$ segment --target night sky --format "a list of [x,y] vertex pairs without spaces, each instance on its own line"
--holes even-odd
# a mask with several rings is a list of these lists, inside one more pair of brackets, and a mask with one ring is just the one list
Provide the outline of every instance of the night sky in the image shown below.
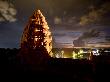
[[70,48],[74,46],[78,46],[76,47],[85,46],[104,47],[110,47],[110,1],[108,0],[0,0],[0,48],[19,48],[21,35],[22,35],[23,30],[27,23],[29,18],[33,13],[35,10],[40,9],[44,16],[45,16],[51,31],[53,36],[53,47],[61,47]]

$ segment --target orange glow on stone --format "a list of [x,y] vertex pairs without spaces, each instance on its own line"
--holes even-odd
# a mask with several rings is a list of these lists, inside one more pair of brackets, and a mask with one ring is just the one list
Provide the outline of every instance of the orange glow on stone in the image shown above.
[[52,56],[52,38],[51,33],[48,26],[44,16],[42,14],[40,10],[36,10],[38,11],[35,11],[33,15],[31,16],[29,21],[27,25],[24,30],[21,40],[21,47],[22,49],[26,47],[24,46],[29,46],[27,48],[31,49],[35,49],[39,47],[43,47],[41,46],[45,47],[49,55]]

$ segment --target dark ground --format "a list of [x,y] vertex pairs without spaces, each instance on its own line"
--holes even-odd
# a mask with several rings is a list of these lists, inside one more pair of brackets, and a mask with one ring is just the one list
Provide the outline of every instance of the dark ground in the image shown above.
[[43,63],[20,63],[25,61],[19,59],[17,55],[19,52],[19,50],[17,49],[0,49],[0,77],[1,79],[6,78],[4,79],[5,81],[8,77],[9,79],[7,80],[13,79],[26,79],[26,80],[30,79],[32,81],[33,79],[38,80],[40,80],[40,82],[44,80],[45,81],[66,81],[68,82],[72,80],[74,82],[100,82],[98,81],[105,82],[110,82],[110,58],[109,54],[101,53],[104,54],[96,57],[94,56],[92,61],[84,59],[80,60],[77,59],[75,60],[67,58],[65,59],[58,58],[60,59],[51,58],[47,58],[47,60],[41,61],[43,59],[36,58],[39,56],[35,57],[35,55],[30,56],[33,58],[29,61],[33,60],[31,61],[35,62],[33,61],[38,62],[39,60]]

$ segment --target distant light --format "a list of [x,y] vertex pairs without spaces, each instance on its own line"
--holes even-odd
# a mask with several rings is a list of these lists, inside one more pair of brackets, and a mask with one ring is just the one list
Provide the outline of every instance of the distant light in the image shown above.
[[99,52],[99,50],[97,49],[92,51],[93,55],[97,55],[95,56],[100,55]]
[[70,58],[66,56],[65,56],[62,58]]
[[35,41],[39,40],[37,39],[39,38],[35,38]]
[[73,59],[77,59],[77,56],[76,58],[77,54],[73,51],[72,55]]
[[43,45],[43,42],[40,44]]
[[82,49],[79,49],[81,50],[77,53],[79,54],[83,54],[84,53]]
[[59,54],[56,54],[56,58],[60,58]]
[[105,52],[110,52],[110,51],[106,51],[108,50],[104,51]]
[[36,32],[41,31],[39,29],[35,29]]

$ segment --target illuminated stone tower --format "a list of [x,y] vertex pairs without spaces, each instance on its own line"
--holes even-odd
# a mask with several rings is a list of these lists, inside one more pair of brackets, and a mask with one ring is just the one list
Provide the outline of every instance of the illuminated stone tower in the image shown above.
[[35,11],[34,13],[30,18],[28,23],[24,30],[21,40],[21,49],[23,50],[27,50],[25,49],[30,50],[32,50],[45,49],[51,57],[52,55],[52,50],[51,52],[52,48],[52,38],[50,30],[49,32],[49,27],[46,21],[44,16],[42,14],[40,10]]

